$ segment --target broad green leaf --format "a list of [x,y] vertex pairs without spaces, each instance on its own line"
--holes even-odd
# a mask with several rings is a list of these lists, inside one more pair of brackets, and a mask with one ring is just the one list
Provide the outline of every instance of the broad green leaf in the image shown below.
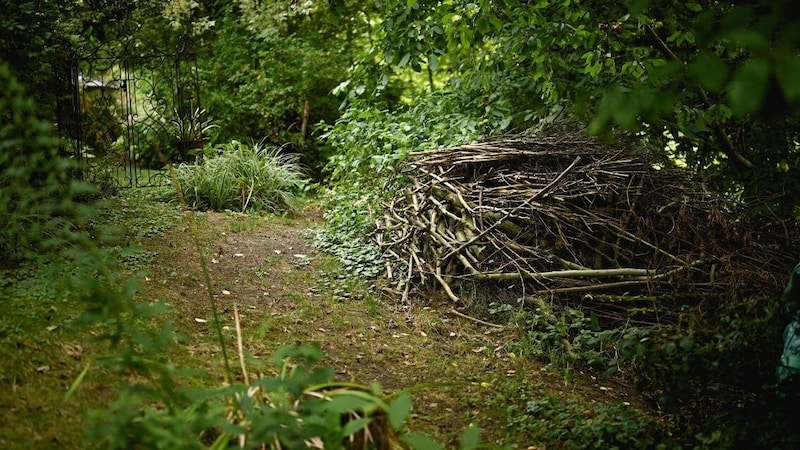
[[477,18],[476,23],[476,28],[480,33],[484,34],[488,32],[489,30],[489,24],[486,19],[486,18],[482,16]]
[[411,9],[415,9],[418,5],[418,0],[407,0],[407,8]]
[[428,64],[430,69],[436,71],[439,65],[439,61],[438,58],[436,54],[430,54]]
[[728,95],[732,111],[739,116],[743,116],[757,111],[761,106],[764,100],[768,87],[770,70],[767,61],[763,59],[753,59],[745,64],[737,70],[730,84],[730,89]]
[[646,10],[650,5],[650,0],[628,0],[626,3],[630,14],[635,16],[640,14]]
[[460,450],[473,450],[478,448],[480,441],[480,429],[472,424],[465,429],[460,438]]
[[350,436],[364,428],[369,425],[372,420],[371,418],[367,417],[355,420],[349,421],[344,427],[342,433],[345,436]]
[[352,411],[358,411],[363,409],[370,404],[369,402],[356,396],[343,393],[332,398],[332,400],[324,405],[327,409],[336,413],[342,413]]
[[691,11],[696,12],[700,12],[702,11],[702,7],[700,4],[693,2],[686,2],[685,7]]
[[800,59],[796,56],[789,56],[791,57],[780,58],[776,61],[775,74],[778,80],[784,95],[787,101],[792,102],[800,100]]
[[390,403],[387,413],[388,413],[390,424],[394,430],[399,430],[403,425],[411,411],[411,397],[406,393],[402,393]]
[[704,88],[716,93],[721,91],[724,87],[729,73],[729,68],[727,64],[715,56],[705,53],[701,53],[689,66],[688,70],[690,75]]
[[465,29],[462,29],[460,35],[461,45],[466,49],[470,48],[472,39],[472,34],[469,30]]
[[424,434],[418,433],[411,433],[404,435],[401,439],[409,445],[412,449],[417,450],[443,450],[443,447],[428,436]]
[[407,65],[411,57],[410,53],[405,53],[398,64],[398,67],[402,67],[401,68]]

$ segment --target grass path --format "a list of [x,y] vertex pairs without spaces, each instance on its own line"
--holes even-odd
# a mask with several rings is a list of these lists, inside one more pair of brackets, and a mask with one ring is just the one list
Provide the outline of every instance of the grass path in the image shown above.
[[[449,312],[454,306],[436,295],[404,307],[372,290],[367,281],[348,278],[335,260],[316,251],[309,243],[309,230],[319,225],[319,211],[309,210],[306,217],[291,219],[216,213],[196,214],[203,253],[207,258],[232,362],[237,368],[233,308],[239,310],[249,373],[269,373],[268,361],[274,351],[283,346],[318,344],[326,355],[323,364],[334,369],[339,379],[367,384],[378,381],[386,391],[412,389],[415,410],[409,427],[431,433],[448,448],[456,447],[459,434],[470,422],[482,427],[485,441],[536,449],[536,442],[546,438],[526,410],[531,403],[547,401],[592,418],[591,409],[636,401],[626,395],[624,387],[550,366],[521,353],[520,326],[488,327]],[[58,299],[44,298],[32,304],[16,281],[8,286],[19,297],[1,304],[6,315],[0,325],[0,338],[6,350],[0,360],[0,448],[81,448],[83,417],[87,409],[101,407],[113,397],[113,388],[129,378],[93,369],[69,403],[62,405],[59,401],[74,378],[103,348],[91,342],[91,331],[64,326],[81,313],[58,305]],[[185,339],[172,350],[170,358],[178,366],[197,367],[211,374],[197,383],[222,384],[223,373],[219,347],[209,326],[212,317],[196,249],[192,246],[188,226],[165,206],[131,204],[121,219],[132,247],[120,251],[129,270],[142,278],[137,302],[165,301],[172,307],[171,318]]]

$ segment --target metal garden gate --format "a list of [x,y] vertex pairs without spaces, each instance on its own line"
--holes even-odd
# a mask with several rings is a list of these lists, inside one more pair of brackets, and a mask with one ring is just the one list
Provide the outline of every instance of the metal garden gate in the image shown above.
[[191,39],[183,36],[173,50],[164,51],[134,39],[105,43],[84,55],[74,56],[60,71],[60,93],[57,97],[58,127],[61,135],[70,142],[72,155],[81,162],[91,177],[103,176],[123,187],[143,187],[164,184],[167,179],[164,169],[166,163],[185,160],[187,155],[179,149],[178,129],[182,120],[200,110],[200,86],[194,45]]

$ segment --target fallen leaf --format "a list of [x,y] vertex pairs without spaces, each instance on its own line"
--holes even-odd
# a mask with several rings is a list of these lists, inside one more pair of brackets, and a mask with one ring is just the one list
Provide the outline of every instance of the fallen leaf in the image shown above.
[[49,332],[51,332],[58,328],[58,325],[53,325],[46,327],[46,329]]
[[36,368],[36,371],[40,373],[42,373],[46,372],[50,370],[50,367],[46,365],[44,365]]
[[62,347],[66,355],[78,359],[82,356],[83,352],[83,348],[79,345],[65,344]]
[[218,264],[219,261],[217,259],[213,259],[213,257],[211,261],[213,265],[214,264]]
[[307,258],[307,255],[303,254],[294,254],[293,256],[297,258],[303,259],[301,258]]
[[224,295],[230,295],[231,293],[231,292],[227,290],[223,290],[220,292]]
[[241,253],[238,253],[234,254],[234,257],[244,257],[245,255]]
[[209,321],[205,320],[207,319],[195,318],[195,321],[198,323],[206,323]]
[[281,253],[281,251],[279,250],[274,250],[274,253],[278,255],[282,254]]

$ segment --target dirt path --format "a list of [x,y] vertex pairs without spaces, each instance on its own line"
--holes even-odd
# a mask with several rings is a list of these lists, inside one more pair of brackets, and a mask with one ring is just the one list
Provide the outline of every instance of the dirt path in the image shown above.
[[[523,443],[528,439],[509,429],[511,406],[538,395],[600,395],[624,398],[621,388],[617,393],[611,386],[600,392],[598,380],[581,383],[567,381],[562,373],[530,358],[517,358],[512,344],[520,331],[511,327],[500,329],[484,326],[449,313],[452,304],[416,302],[412,308],[405,308],[370,291],[367,285],[347,279],[333,258],[320,254],[309,242],[310,229],[320,224],[319,211],[313,211],[302,219],[264,219],[210,212],[198,219],[200,237],[208,263],[218,307],[224,317],[231,353],[235,355],[233,316],[234,304],[239,310],[250,372],[268,371],[267,362],[275,350],[284,345],[319,344],[325,355],[324,364],[335,369],[339,378],[366,384],[376,381],[389,391],[414,387],[415,413],[411,426],[431,432],[450,447],[457,441],[458,434],[471,422],[480,425],[490,440]],[[175,230],[147,245],[160,251],[159,263],[145,282],[147,296],[168,301],[175,309],[176,328],[188,338],[185,347],[179,351],[208,364],[221,375],[222,362],[210,326],[212,315],[197,254],[186,226],[181,225]]]

